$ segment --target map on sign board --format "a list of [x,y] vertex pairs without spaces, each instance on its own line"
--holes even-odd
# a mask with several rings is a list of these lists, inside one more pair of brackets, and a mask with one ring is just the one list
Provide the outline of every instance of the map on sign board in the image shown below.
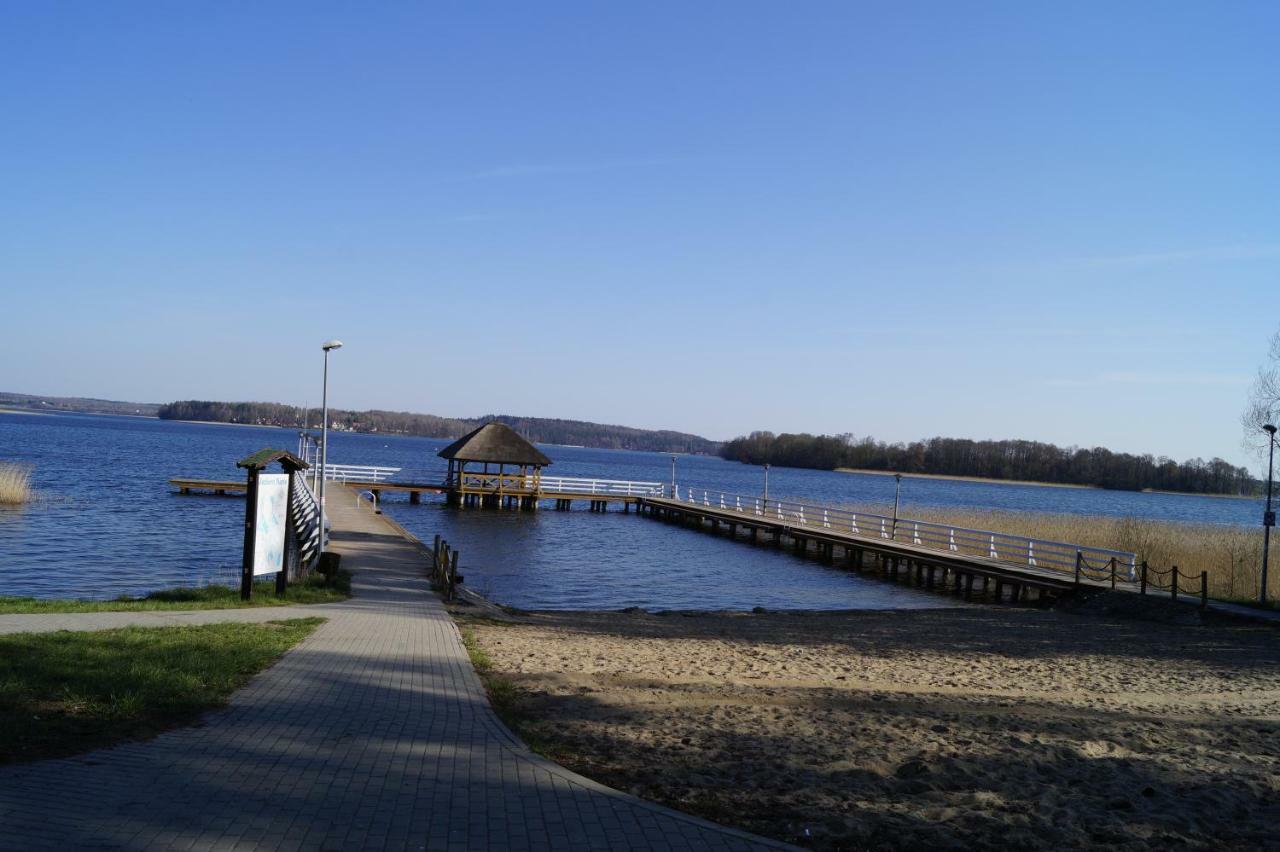
[[258,478],[253,571],[254,576],[280,572],[283,568],[289,478],[289,474],[260,474]]

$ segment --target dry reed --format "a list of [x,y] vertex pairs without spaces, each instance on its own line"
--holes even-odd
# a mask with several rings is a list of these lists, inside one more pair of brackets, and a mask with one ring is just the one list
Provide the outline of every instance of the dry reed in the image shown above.
[[[977,510],[911,507],[901,513],[916,520],[1059,542],[1126,551],[1136,553],[1139,562],[1147,561],[1153,569],[1165,570],[1175,565],[1185,574],[1192,574],[1198,579],[1182,581],[1184,591],[1199,591],[1198,573],[1207,571],[1209,595],[1222,599],[1255,599],[1259,591],[1263,537],[1261,529],[1209,524],[1185,524],[1135,518]],[[1268,581],[1268,599],[1280,598],[1280,567],[1273,556]],[[881,507],[846,507],[856,511],[886,515],[892,513]]]
[[0,463],[0,504],[20,504],[28,502],[32,499],[33,493],[30,483],[30,467],[14,463]]

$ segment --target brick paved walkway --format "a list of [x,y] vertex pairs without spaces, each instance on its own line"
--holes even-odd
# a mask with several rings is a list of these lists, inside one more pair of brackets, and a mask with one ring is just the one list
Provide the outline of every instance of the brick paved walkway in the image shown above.
[[[356,573],[350,602],[305,608],[330,620],[234,697],[229,708],[207,717],[203,725],[74,758],[0,769],[0,850],[71,849],[659,849],[745,849],[786,847],[655,806],[594,783],[529,753],[493,716],[454,626],[423,580],[417,550],[378,516],[333,500],[334,547]],[[252,610],[256,618],[289,617],[296,609]],[[221,612],[239,620],[247,611]]]

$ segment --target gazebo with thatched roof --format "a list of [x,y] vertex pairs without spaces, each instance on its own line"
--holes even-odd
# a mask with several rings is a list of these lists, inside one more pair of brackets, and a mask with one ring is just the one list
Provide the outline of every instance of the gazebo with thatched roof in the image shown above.
[[508,426],[498,422],[490,422],[481,426],[439,451],[438,456],[449,462],[445,483],[449,490],[449,501],[455,505],[517,505],[521,508],[535,508],[541,484],[541,469],[552,461],[531,443]]

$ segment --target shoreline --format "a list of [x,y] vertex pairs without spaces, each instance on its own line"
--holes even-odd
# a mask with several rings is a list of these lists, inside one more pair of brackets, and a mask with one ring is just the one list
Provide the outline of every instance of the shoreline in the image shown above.
[[[909,473],[900,473],[904,479],[925,479],[990,484],[1090,490],[1105,490],[1098,486],[1066,483],[1059,483],[1025,480],[1000,479],[970,476],[959,476],[939,474]],[[836,468],[831,472],[850,474],[857,474],[892,477],[899,474],[893,471],[847,468]]]

